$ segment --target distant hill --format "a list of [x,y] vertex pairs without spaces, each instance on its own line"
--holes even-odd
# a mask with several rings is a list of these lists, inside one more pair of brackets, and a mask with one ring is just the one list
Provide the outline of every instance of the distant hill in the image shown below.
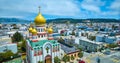
[[70,21],[70,23],[80,23],[93,22],[102,22],[106,23],[109,22],[113,22],[120,23],[120,20],[114,19],[103,19],[99,18],[93,19],[78,19],[66,18],[61,18],[57,19],[53,19],[47,20],[48,24],[49,22],[60,23],[64,23],[68,21]]
[[32,21],[22,19],[16,18],[0,18],[0,23],[30,23]]
[[[80,23],[93,22],[105,22],[103,23],[113,22],[120,23],[120,19],[116,20],[118,19],[103,19],[99,18],[93,19],[79,19],[65,18],[60,18],[56,19],[48,19],[47,22],[48,23],[52,22],[57,23],[67,23],[65,22],[70,21],[70,23]],[[29,21],[31,20],[20,19],[16,18],[0,18],[0,23],[29,23],[33,22],[33,20]]]

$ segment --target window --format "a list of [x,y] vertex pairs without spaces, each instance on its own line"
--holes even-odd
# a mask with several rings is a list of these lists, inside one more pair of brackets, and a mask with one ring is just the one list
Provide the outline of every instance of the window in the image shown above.
[[37,36],[40,38],[40,35]]
[[41,29],[39,29],[39,32],[41,32]]
[[36,39],[35,35],[34,37],[33,35],[32,39]]
[[43,29],[40,30],[43,32]]
[[42,28],[41,31],[42,33]]
[[43,37],[43,35],[40,36]]

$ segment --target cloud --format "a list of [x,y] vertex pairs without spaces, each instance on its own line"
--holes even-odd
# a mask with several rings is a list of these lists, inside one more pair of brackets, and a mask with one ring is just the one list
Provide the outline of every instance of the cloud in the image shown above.
[[113,10],[120,11],[120,0],[115,0],[110,6],[109,8]]
[[120,2],[120,0],[115,0],[110,2],[110,5],[106,6],[107,3],[108,5],[108,0],[103,0],[105,1],[101,0],[0,0],[0,17],[17,17],[21,18],[34,19],[38,12],[38,6],[41,6],[41,10],[40,10],[42,14],[46,17],[47,15],[47,18],[57,18],[61,17],[65,18],[63,17],[78,18],[91,18],[103,16],[105,17],[109,15],[110,16],[118,16],[120,15],[119,11],[120,7],[120,4],[117,2]]
[[86,11],[98,12],[96,13],[100,12],[100,8],[97,6],[91,5],[81,4],[82,8],[88,10]]
[[98,12],[101,12],[100,6],[103,6],[104,4],[105,3],[100,0],[84,0],[83,2],[82,0],[81,6],[82,8],[88,11],[100,13]]
[[[36,14],[37,10],[38,7],[40,3],[39,4],[39,0],[33,0],[35,1],[31,0],[0,0],[0,17],[8,17],[19,18],[23,18],[24,19],[25,18],[30,19],[26,17],[32,16],[32,15]],[[33,16],[32,20],[34,17],[35,16]]]
[[[18,14],[14,13],[14,11],[19,11],[19,12],[27,12],[28,13],[29,12],[29,13],[36,13],[37,14],[38,13],[38,6],[41,6],[41,12],[42,12],[42,14],[47,14],[47,15],[58,15],[58,16],[74,16],[80,12],[79,8],[77,7],[77,4],[75,4],[73,0],[35,0],[33,1],[33,0],[20,0],[18,1],[18,0],[10,0],[10,1],[7,0],[0,0],[0,2],[2,2],[2,3],[0,3],[0,9],[4,9],[4,10],[7,9],[8,11],[6,11],[6,13],[10,13],[12,15],[11,12],[14,14],[15,17],[15,14],[18,16],[18,14],[20,14],[21,15],[22,13],[18,13]],[[7,2],[7,5],[4,4]],[[8,3],[9,2],[9,3]],[[11,11],[12,10],[12,11]],[[24,15],[24,14],[23,15]]]
[[102,13],[104,15],[109,15],[113,16],[117,15],[115,16],[120,16],[120,0],[114,0],[111,4],[111,5],[107,7],[109,10]]
[[115,17],[117,16],[117,19],[119,17],[120,19],[120,0],[116,0],[109,2],[111,1],[105,0],[107,1],[97,0],[84,0],[79,4],[81,4],[81,8],[86,10],[86,13],[90,16],[91,14],[92,18],[95,18],[96,16],[99,17],[104,17],[104,18],[109,16],[111,18],[110,16]]
[[[78,8],[77,4],[73,3],[75,2],[71,0],[48,0],[50,1],[46,0],[41,0],[42,11],[46,14],[48,14],[52,15],[50,14],[54,15],[67,16],[74,16],[80,12],[79,8]],[[42,7],[42,5],[43,5],[43,6]]]

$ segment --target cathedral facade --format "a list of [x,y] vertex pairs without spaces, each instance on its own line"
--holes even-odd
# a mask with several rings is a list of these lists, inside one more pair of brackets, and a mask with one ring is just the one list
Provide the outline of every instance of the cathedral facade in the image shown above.
[[36,63],[40,62],[45,63],[54,63],[54,57],[58,56],[59,58],[60,56],[60,50],[61,48],[59,43],[55,40],[54,39],[52,36],[53,30],[51,26],[47,26],[46,24],[46,20],[45,19],[41,14],[40,12],[39,12],[34,21],[35,25],[32,25],[30,26],[28,32],[29,30],[29,34],[26,44],[26,49],[27,59],[27,63]]

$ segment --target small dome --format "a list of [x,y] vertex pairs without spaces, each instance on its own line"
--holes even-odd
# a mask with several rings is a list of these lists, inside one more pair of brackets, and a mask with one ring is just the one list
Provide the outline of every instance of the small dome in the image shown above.
[[51,28],[49,28],[48,31],[49,34],[52,34],[53,33],[53,29]]
[[42,25],[46,23],[46,21],[44,17],[39,13],[36,17],[34,21],[36,25]]
[[33,29],[32,32],[33,35],[37,34],[37,33],[36,29]]
[[47,28],[45,26],[44,31],[47,31]]
[[29,32],[32,32],[33,28],[31,26],[29,29]]

